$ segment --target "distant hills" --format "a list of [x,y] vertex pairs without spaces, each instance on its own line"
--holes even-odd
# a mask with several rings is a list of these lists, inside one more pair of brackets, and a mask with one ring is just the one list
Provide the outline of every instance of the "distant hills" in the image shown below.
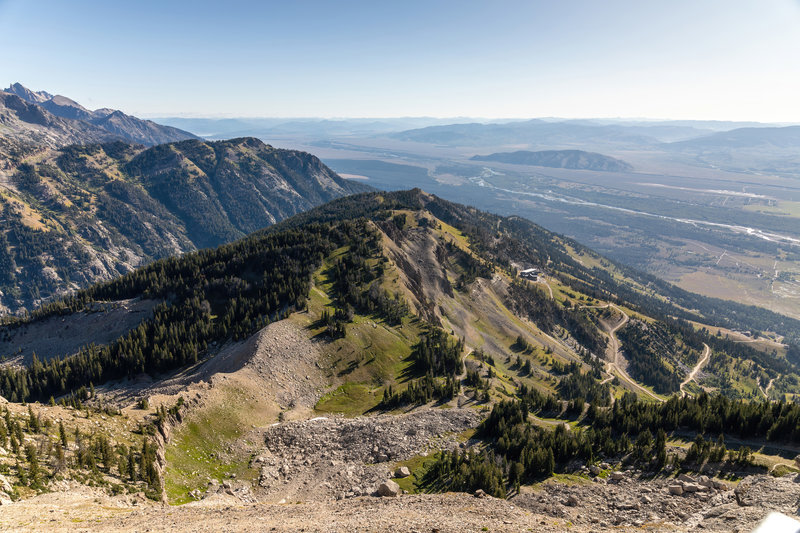
[[594,123],[590,121],[563,121],[557,122],[534,119],[526,121],[503,123],[487,123],[455,124],[440,126],[433,126],[394,133],[389,136],[399,140],[429,143],[452,146],[495,146],[509,144],[525,144],[557,147],[580,146],[586,145],[625,146],[657,145],[660,141],[655,137],[648,134],[646,128]]
[[677,148],[700,149],[726,149],[759,148],[795,149],[800,148],[800,126],[786,126],[784,127],[750,127],[734,129],[729,131],[720,132],[704,137],[674,143],[670,145]]
[[734,148],[760,145],[781,148],[800,146],[800,126],[787,126],[781,127],[744,123],[719,123],[694,121],[638,122],[590,120],[550,120],[534,119],[525,121],[437,125],[391,133],[389,137],[399,140],[450,146],[482,146],[527,145],[534,147],[557,148],[588,148],[592,147],[666,149],[701,148]]
[[[153,259],[226,243],[329,200],[372,188],[340,177],[317,158],[305,152],[276,149],[252,137],[212,142],[190,140],[147,148],[120,142],[71,146],[41,151],[33,162],[12,164],[0,186],[0,253],[0,311],[14,311],[96,281],[111,279]],[[27,103],[16,96],[4,95],[33,108],[24,112],[46,113],[40,106]],[[65,119],[55,116],[54,125]]]
[[[20,141],[29,141],[35,144],[41,142],[44,136],[51,145],[62,145],[74,143],[87,143],[120,140],[131,143],[142,144],[149,146],[164,143],[199,138],[193,134],[174,127],[161,125],[149,120],[144,120],[113,109],[99,109],[92,111],[85,108],[78,103],[64,96],[51,94],[44,91],[33,91],[18,83],[14,83],[0,93],[0,116],[15,115],[16,120],[7,123],[2,121],[5,130],[17,131],[17,136]],[[20,134],[24,132],[32,133],[30,139]],[[15,97],[28,104],[28,107],[16,100]],[[63,121],[56,121],[53,117],[60,117]]]
[[556,168],[621,172],[629,171],[634,168],[625,161],[597,153],[578,150],[549,150],[545,151],[520,151],[495,153],[484,156],[479,155],[473,156],[470,160],[479,161],[487,161],[523,165],[529,165]]
[[310,137],[323,138],[339,136],[368,136],[401,131],[435,125],[450,124],[469,121],[465,119],[441,119],[426,117],[386,118],[348,118],[335,120],[315,118],[265,118],[251,117],[229,118],[202,118],[165,117],[155,119],[160,123],[192,131],[206,138],[217,139],[245,136],[253,136],[265,139],[281,137]]

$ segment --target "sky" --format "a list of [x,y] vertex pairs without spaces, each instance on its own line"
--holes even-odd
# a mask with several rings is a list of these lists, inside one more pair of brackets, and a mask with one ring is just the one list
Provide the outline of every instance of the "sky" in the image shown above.
[[380,117],[411,116],[513,118],[544,117],[631,117],[778,122],[800,122],[800,0],[631,0],[541,1],[403,0],[168,1],[0,0],[0,84],[19,82],[31,89],[66,95],[89,108],[110,107],[141,116]]

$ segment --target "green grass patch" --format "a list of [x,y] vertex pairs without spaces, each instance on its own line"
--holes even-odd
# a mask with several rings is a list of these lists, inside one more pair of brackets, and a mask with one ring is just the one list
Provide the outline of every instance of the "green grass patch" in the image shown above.
[[324,413],[339,413],[349,416],[355,416],[363,414],[367,411],[372,408],[382,399],[382,395],[378,395],[377,392],[382,392],[382,388],[377,390],[371,389],[367,384],[361,383],[347,382],[338,387],[338,388],[322,397],[315,407],[315,410]]
[[787,464],[777,464],[770,472],[770,474],[776,477],[781,477],[788,474],[800,472],[797,468],[790,466]]
[[416,456],[404,461],[396,463],[395,469],[402,466],[408,467],[412,474],[405,478],[394,478],[402,490],[412,494],[424,492],[420,485],[429,468],[435,463],[437,455],[433,454],[426,456]]
[[242,392],[228,389],[224,400],[213,406],[192,413],[187,421],[177,428],[165,452],[167,464],[165,479],[165,487],[169,504],[183,504],[192,500],[188,493],[195,489],[205,490],[209,479],[223,480],[233,474],[239,479],[255,482],[256,472],[249,468],[250,457],[246,454],[230,454],[230,445],[244,434],[259,417],[251,408],[241,407],[248,404],[235,397]]

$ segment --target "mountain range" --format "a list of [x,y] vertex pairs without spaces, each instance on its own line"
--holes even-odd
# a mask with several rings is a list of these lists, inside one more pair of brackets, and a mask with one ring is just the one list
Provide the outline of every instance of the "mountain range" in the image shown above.
[[[275,148],[251,137],[212,142],[191,139],[148,147],[124,142],[87,142],[100,126],[85,120],[60,116],[10,93],[10,123],[38,124],[56,138],[7,159],[0,177],[0,304],[8,311],[28,310],[0,323],[0,393],[5,410],[0,427],[13,452],[0,457],[2,489],[19,496],[53,489],[62,479],[128,498],[134,493],[176,504],[208,498],[210,502],[300,501],[325,502],[363,496],[421,492],[465,491],[502,498],[515,493],[515,505],[537,506],[519,487],[557,474],[608,479],[637,502],[641,491],[667,491],[663,478],[679,467],[684,477],[670,492],[696,486],[685,473],[697,471],[721,477],[738,468],[765,469],[742,443],[765,443],[783,453],[800,443],[800,410],[794,404],[738,400],[793,398],[800,392],[800,321],[759,308],[700,296],[602,257],[577,242],[516,216],[501,217],[417,190],[377,192],[358,182],[344,180],[309,153]],[[497,154],[488,157],[565,167],[627,165],[619,160],[583,151]],[[655,507],[643,497],[638,507],[614,522],[624,526],[650,520]],[[606,483],[580,483],[589,498]],[[65,104],[48,94],[32,93],[30,99]],[[678,521],[679,511],[658,507],[658,512]],[[797,499],[793,492],[781,497],[781,510]],[[742,438],[736,454],[725,446]],[[602,504],[591,499],[581,514]],[[77,144],[60,146],[71,134]]]
[[[620,377],[613,385],[658,400],[658,396],[636,384],[643,383],[665,396],[683,390],[681,380],[713,349],[715,357],[698,380],[732,397],[748,397],[756,392],[742,392],[763,378],[778,380],[777,389],[795,392],[800,364],[800,322],[754,307],[702,297],[609,261],[578,244],[518,217],[499,217],[416,190],[387,193],[364,193],[334,200],[221,247],[163,259],[40,308],[23,319],[8,323],[0,350],[31,360],[34,351],[40,360],[62,360],[46,372],[62,372],[62,381],[43,380],[35,389],[15,375],[11,381],[0,379],[3,395],[16,400],[35,399],[130,375],[130,371],[165,372],[211,357],[228,341],[246,339],[271,322],[313,309],[317,319],[309,321],[310,336],[322,332],[334,340],[345,337],[351,329],[368,338],[376,334],[367,317],[392,330],[416,316],[415,335],[422,338],[430,328],[443,328],[488,357],[509,362],[509,350],[525,352],[524,342],[550,348],[557,360],[578,361]],[[116,315],[115,336],[103,342],[93,331],[68,332],[83,358],[72,362],[66,343],[41,343],[42,335],[31,335],[29,328],[65,331],[88,311]],[[710,333],[709,329],[763,329],[770,327],[790,344],[780,353]],[[135,309],[143,328],[162,333],[128,335],[124,325],[135,327],[116,304],[147,301],[155,315]],[[625,366],[612,360],[609,368],[598,365],[617,337],[624,342]],[[608,404],[608,395],[594,385],[574,383],[583,399]],[[542,278],[534,285],[520,279],[516,272],[534,265]],[[383,372],[384,384],[398,377],[380,365],[365,370]],[[459,373],[442,360],[433,373]],[[729,364],[746,359],[749,367],[731,373]],[[114,356],[118,352],[141,354],[141,360]],[[185,332],[177,337],[163,336],[166,331]],[[543,377],[528,373],[532,385]],[[102,347],[99,353],[80,346]],[[103,363],[92,368],[92,357]],[[559,374],[557,366],[545,372]]]
[[3,129],[3,138],[12,135],[23,141],[39,144],[43,142],[51,146],[62,146],[67,144],[121,140],[126,142],[150,146],[175,141],[199,138],[192,133],[128,115],[119,110],[107,109],[88,110],[76,102],[64,96],[51,94],[44,91],[32,91],[17,82],[0,92],[0,117]]
[[309,208],[341,196],[371,189],[367,186],[341,178],[313,156],[303,152],[276,149],[255,139],[245,138],[227,141],[209,142],[190,140],[147,148],[120,142],[71,146],[40,151],[34,159],[7,164],[6,178],[0,181],[0,309],[14,311],[93,282],[110,279],[154,259],[229,242]]
[[789,126],[737,127],[739,123],[725,123],[729,129],[725,131],[715,131],[711,128],[723,127],[701,123],[690,123],[605,122],[590,120],[565,120],[557,121],[535,119],[526,121],[438,125],[387,134],[392,139],[450,146],[494,146],[527,144],[533,147],[560,148],[581,147],[600,147],[615,149],[641,148],[675,150],[685,149],[728,150],[735,148],[757,147],[782,150],[795,149],[800,145],[797,132],[800,126]]

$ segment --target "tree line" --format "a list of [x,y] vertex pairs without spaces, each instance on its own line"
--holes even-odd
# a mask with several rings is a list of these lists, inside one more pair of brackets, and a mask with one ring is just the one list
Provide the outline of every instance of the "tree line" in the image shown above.
[[72,356],[52,358],[46,362],[35,361],[27,368],[0,367],[0,394],[12,401],[45,400],[50,396],[66,394],[90,383],[98,384],[143,373],[157,374],[195,363],[205,356],[210,344],[245,338],[272,321],[283,317],[293,310],[304,307],[313,272],[332,251],[343,246],[357,246],[370,232],[365,221],[345,221],[340,223],[312,224],[301,230],[292,230],[249,238],[211,250],[205,250],[159,261],[115,280],[86,289],[59,306],[54,305],[48,313],[89,306],[93,301],[126,299],[140,297],[159,301],[152,316],[109,345],[99,347],[91,345]]

